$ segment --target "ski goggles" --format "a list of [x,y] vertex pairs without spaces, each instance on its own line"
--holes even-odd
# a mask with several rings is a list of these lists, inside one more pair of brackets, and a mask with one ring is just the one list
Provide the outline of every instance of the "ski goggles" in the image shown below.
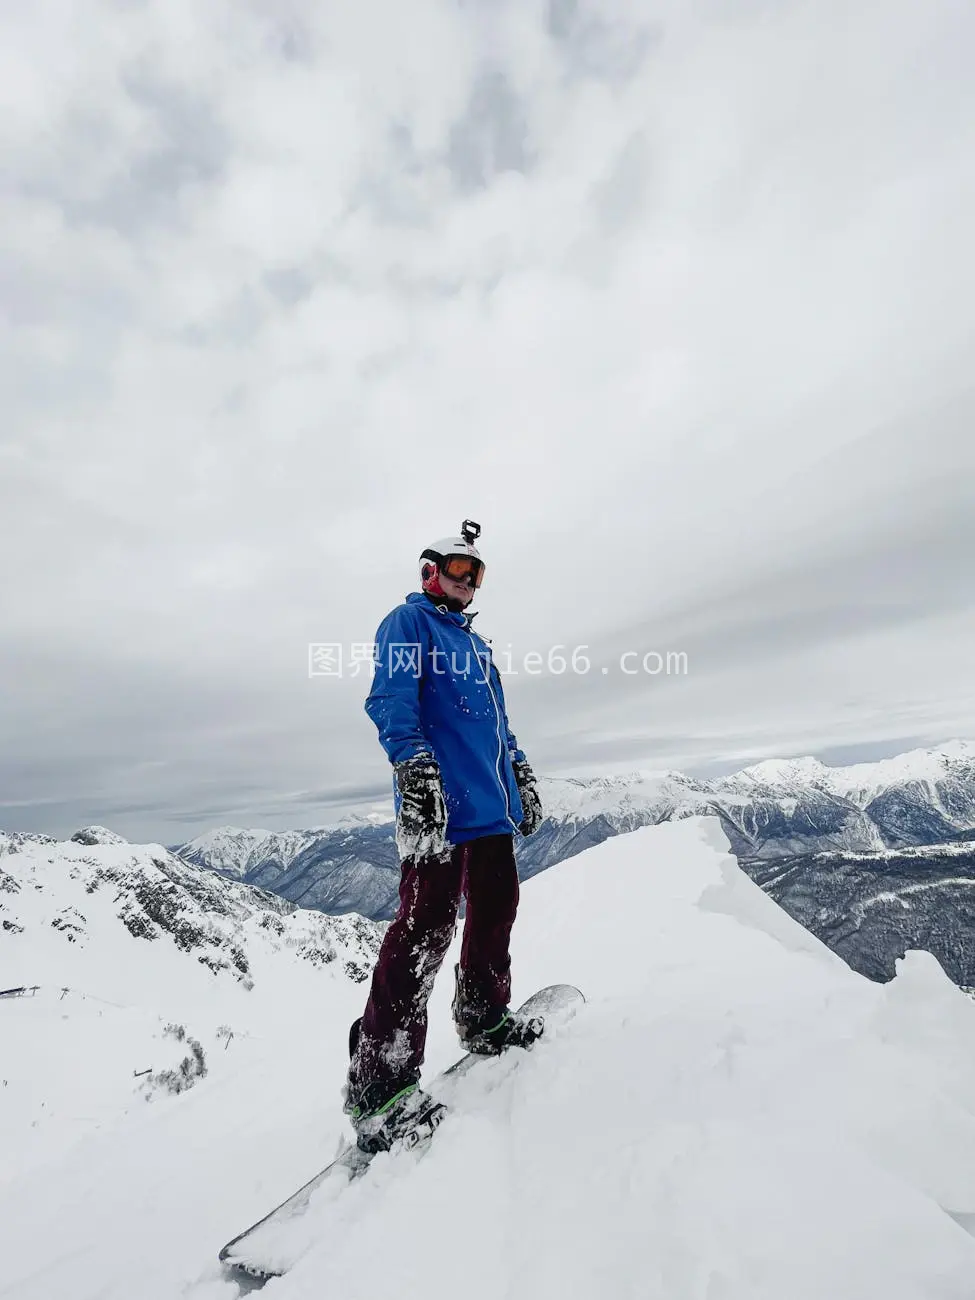
[[469,581],[469,585],[476,589],[480,587],[484,572],[484,563],[480,559],[465,555],[449,555],[444,557],[439,567],[442,574],[451,579],[458,582]]

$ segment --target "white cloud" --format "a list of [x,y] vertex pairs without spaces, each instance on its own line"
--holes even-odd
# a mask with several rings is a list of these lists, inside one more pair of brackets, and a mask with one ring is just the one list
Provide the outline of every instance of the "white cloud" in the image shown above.
[[[6,751],[33,755],[17,795],[84,807],[160,734],[175,766],[191,753],[213,780],[213,806],[278,807],[276,792],[385,779],[355,688],[314,696],[294,673],[308,639],[363,640],[414,581],[416,552],[467,514],[482,520],[489,568],[481,619],[502,643],[615,642],[633,628],[693,629],[718,657],[729,609],[737,614],[736,641],[764,646],[768,619],[810,603],[809,644],[844,637],[844,610],[883,590],[876,637],[850,632],[839,678],[870,683],[882,643],[937,647],[947,599],[963,621],[972,598],[961,574],[946,598],[944,553],[971,551],[971,371],[975,117],[968,58],[975,20],[952,0],[831,3],[574,3],[277,5],[152,0],[141,6],[44,0],[3,19],[0,132],[0,382],[5,393],[0,485],[6,539],[0,570],[6,633],[0,653],[30,704],[7,712]],[[587,756],[587,738],[619,709],[646,739],[646,762],[679,758],[675,733],[715,736],[713,760],[755,748],[845,744],[858,724],[828,680],[800,688],[822,735],[765,694],[766,673],[735,668],[746,709],[722,731],[702,671],[665,723],[655,703],[620,686],[593,711],[590,695],[560,695],[559,757]],[[916,732],[965,715],[966,678],[945,675],[911,725]],[[517,685],[522,735],[535,751],[552,752],[544,689]],[[193,809],[190,789],[155,772],[153,792],[176,818]],[[83,761],[90,728],[109,715],[97,773]],[[138,708],[116,709],[113,680],[141,695]],[[800,690],[784,649],[777,666],[785,695]],[[232,720],[255,720],[243,750]],[[876,701],[861,723],[878,740]]]

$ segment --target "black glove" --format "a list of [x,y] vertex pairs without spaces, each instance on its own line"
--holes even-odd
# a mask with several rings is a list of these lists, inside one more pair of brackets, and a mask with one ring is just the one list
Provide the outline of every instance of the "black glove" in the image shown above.
[[535,776],[527,760],[513,761],[513,769],[523,809],[523,819],[518,828],[523,836],[529,836],[537,830],[544,817],[541,801]]
[[442,857],[447,849],[446,835],[447,815],[439,766],[433,755],[420,755],[394,765],[395,777],[401,800],[396,823],[396,842],[401,858]]

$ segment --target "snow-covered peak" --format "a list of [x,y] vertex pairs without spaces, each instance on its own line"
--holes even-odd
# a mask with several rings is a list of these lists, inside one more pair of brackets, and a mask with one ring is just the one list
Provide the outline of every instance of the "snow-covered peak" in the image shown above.
[[71,837],[71,841],[87,846],[100,845],[123,845],[129,843],[124,837],[102,826],[96,825],[90,825],[75,832]]
[[212,854],[233,856],[242,850],[248,851],[252,846],[262,844],[272,837],[273,832],[260,828],[245,828],[226,825],[207,830],[181,847],[197,846]]
[[283,868],[288,866],[317,835],[317,830],[300,829],[277,832],[261,829],[224,826],[207,831],[179,847],[178,853],[184,860],[206,866],[222,874],[236,878],[244,877],[255,866],[274,860]]
[[828,790],[844,796],[873,791],[914,781],[937,781],[956,771],[975,776],[975,741],[956,740],[937,747],[912,750],[890,758],[852,765],[832,767],[811,756],[768,759],[713,782],[716,787],[766,786],[772,788],[792,788],[801,787]]
[[867,801],[886,788],[916,782],[934,784],[956,774],[975,779],[975,742],[956,740],[937,747],[915,749],[887,759],[830,769],[830,780],[833,790],[856,799]]
[[793,758],[772,758],[747,767],[723,779],[722,784],[755,785],[791,788],[819,785],[829,780],[830,769],[816,758],[808,756]]
[[955,738],[929,750],[928,752],[938,754],[950,761],[957,760],[964,760],[970,762],[975,762],[975,741],[959,738]]
[[611,820],[638,811],[668,816],[676,808],[701,811],[705,805],[707,790],[703,784],[678,772],[638,770],[630,773],[586,778],[556,778],[538,777],[545,816],[550,818],[583,820],[602,815]]
[[971,783],[975,794],[975,742],[959,740],[934,748],[915,750],[886,760],[834,768],[811,756],[771,758],[712,780],[696,780],[676,771],[639,771],[618,775],[584,778],[540,778],[546,814],[556,818],[585,818],[604,814],[609,820],[640,810],[670,817],[711,810],[717,804],[728,805],[761,798],[772,800],[814,794],[849,800],[861,808],[882,790],[912,782],[938,782],[956,775]]
[[366,810],[354,811],[342,816],[334,827],[318,827],[319,831],[349,827],[356,827],[385,825],[391,822],[393,815],[392,802],[372,806]]
[[54,837],[36,833],[26,832],[8,832],[0,831],[0,856],[11,853],[18,852],[26,846],[35,845],[51,845],[57,843]]

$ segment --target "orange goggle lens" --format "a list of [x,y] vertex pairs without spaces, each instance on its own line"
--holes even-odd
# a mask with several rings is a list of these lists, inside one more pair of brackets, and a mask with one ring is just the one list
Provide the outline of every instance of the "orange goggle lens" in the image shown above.
[[484,571],[484,565],[482,561],[470,556],[457,555],[445,557],[441,567],[441,572],[446,576],[456,581],[470,580],[470,584],[476,589],[481,585]]

